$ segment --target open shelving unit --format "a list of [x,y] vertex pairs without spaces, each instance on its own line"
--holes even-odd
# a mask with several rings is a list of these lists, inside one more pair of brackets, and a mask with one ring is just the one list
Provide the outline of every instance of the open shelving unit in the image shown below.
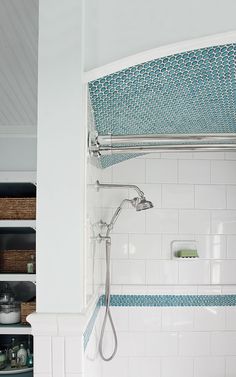
[[[5,231],[11,233],[25,234],[36,231],[36,220],[0,220],[0,237]],[[36,185],[36,172],[25,172],[0,172],[0,183],[31,183]],[[21,324],[5,325],[0,324],[0,335],[31,335],[31,328],[29,324]],[[6,273],[0,273],[0,282],[28,282],[36,284],[36,274]]]

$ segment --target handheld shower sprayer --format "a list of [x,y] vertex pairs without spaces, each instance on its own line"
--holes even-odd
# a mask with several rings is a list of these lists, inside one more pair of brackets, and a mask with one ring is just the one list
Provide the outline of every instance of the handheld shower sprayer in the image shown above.
[[[121,188],[125,188],[134,189],[138,193],[138,197],[134,197],[133,199],[124,199],[115,211],[111,219],[109,224],[107,224],[107,228],[105,236],[100,235],[98,236],[99,240],[104,240],[106,243],[106,271],[105,294],[105,306],[106,306],[104,319],[103,321],[99,343],[99,351],[101,358],[105,361],[109,361],[113,359],[117,351],[118,345],[117,335],[113,321],[110,309],[110,299],[111,295],[110,291],[111,287],[110,259],[111,255],[111,239],[110,234],[120,214],[125,203],[129,203],[138,211],[147,210],[145,209],[153,208],[153,202],[146,200],[145,196],[138,186],[134,185],[110,184],[102,184],[97,180],[94,187],[99,191],[100,189]],[[114,349],[112,353],[109,357],[104,357],[103,346],[103,342],[105,330],[108,317],[111,326],[114,338]]]

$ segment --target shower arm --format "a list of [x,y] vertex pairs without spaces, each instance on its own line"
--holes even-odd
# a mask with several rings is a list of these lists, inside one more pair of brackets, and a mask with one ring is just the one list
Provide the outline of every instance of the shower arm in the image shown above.
[[107,189],[114,188],[123,188],[134,189],[138,194],[141,199],[145,198],[145,197],[144,193],[140,190],[138,186],[134,185],[124,184],[102,184],[97,180],[95,184],[95,187],[98,192],[101,188]]

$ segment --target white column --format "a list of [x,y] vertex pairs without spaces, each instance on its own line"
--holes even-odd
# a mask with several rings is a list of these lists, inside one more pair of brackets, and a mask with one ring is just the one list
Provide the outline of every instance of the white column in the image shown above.
[[84,122],[82,97],[83,47],[83,0],[39,0],[39,55],[38,78],[38,156],[37,169],[38,173],[37,244],[37,313],[77,313],[82,310],[84,303],[84,257],[85,191],[85,160],[86,128]]

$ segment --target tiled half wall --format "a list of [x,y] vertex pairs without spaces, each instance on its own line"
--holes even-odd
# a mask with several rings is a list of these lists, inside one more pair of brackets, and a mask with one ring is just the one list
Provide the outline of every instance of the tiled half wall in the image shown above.
[[[236,373],[236,295],[203,295],[179,296],[173,295],[169,296],[135,295],[114,295],[111,300],[112,312],[118,336],[118,351],[113,361],[104,363],[98,355],[98,342],[104,311],[103,300],[98,304],[87,328],[84,335],[86,340],[85,349],[85,377],[92,377],[146,377],[181,377],[185,376],[192,377],[234,377]],[[104,350],[108,356],[111,351],[113,343],[111,330],[109,325],[105,335]]]

